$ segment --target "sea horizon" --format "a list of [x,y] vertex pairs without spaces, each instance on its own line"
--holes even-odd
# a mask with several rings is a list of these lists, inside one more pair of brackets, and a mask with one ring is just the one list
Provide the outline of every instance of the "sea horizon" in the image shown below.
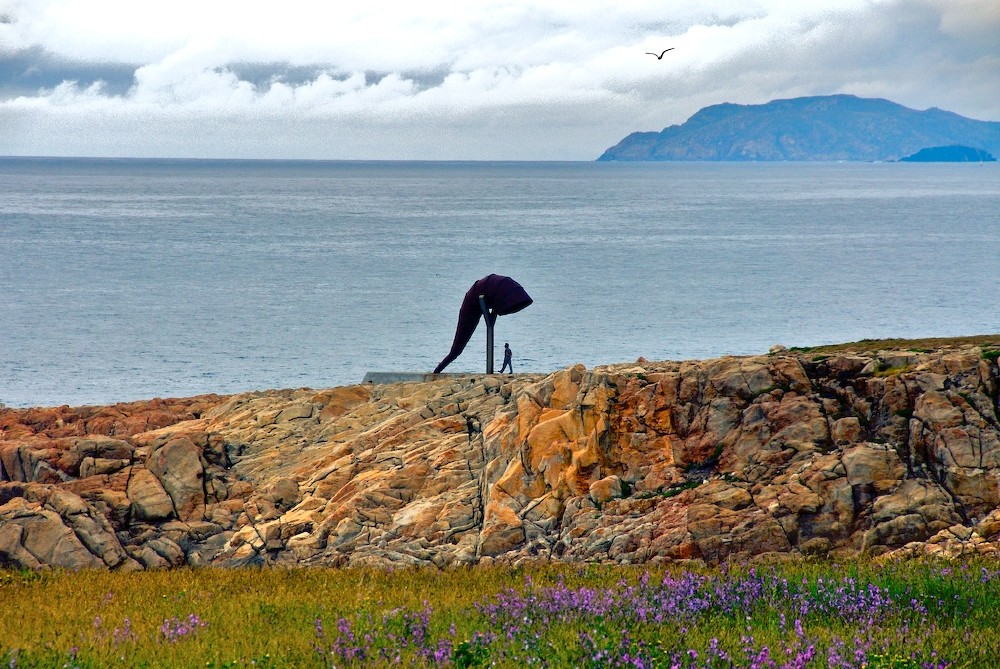
[[993,161],[983,162],[969,161],[911,162],[899,160],[688,160],[613,160],[601,161],[597,159],[490,159],[456,158],[437,159],[431,158],[342,158],[266,157],[141,156],[51,155],[0,155],[0,160],[21,160],[40,161],[57,160],[80,161],[108,161],[119,162],[128,161],[199,162],[231,162],[328,163],[411,163],[424,164],[457,163],[479,164],[484,163],[512,164],[535,163],[545,164],[556,163],[581,164],[599,163],[606,165],[656,165],[663,164],[686,165],[711,164],[753,165],[811,164],[822,165],[844,164],[865,165],[879,164],[924,165],[964,165],[989,166]]
[[[995,171],[954,164],[526,161],[369,161],[335,160],[35,157],[0,157],[0,245],[11,251],[0,263],[0,401],[10,406],[106,404],[145,398],[359,384],[367,371],[430,371],[448,351],[463,294],[475,280],[494,272],[519,280],[536,303],[497,322],[496,349],[510,341],[516,371],[547,372],[581,362],[588,367],[637,360],[682,360],[765,353],[772,345],[809,346],[867,339],[953,336],[996,332],[998,325],[990,297],[1000,288],[995,213],[1000,193]],[[464,352],[445,372],[484,372],[482,327]]]

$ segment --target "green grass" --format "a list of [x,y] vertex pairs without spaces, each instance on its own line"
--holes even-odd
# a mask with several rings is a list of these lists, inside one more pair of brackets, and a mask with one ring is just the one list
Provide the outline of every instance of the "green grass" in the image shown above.
[[[898,603],[875,621],[846,616],[835,610],[801,613],[786,594],[768,592],[761,604],[729,610],[721,606],[656,622],[626,623],[614,615],[560,615],[550,619],[532,610],[503,623],[492,622],[478,604],[495,601],[504,592],[530,602],[543,601],[544,589],[559,584],[570,592],[584,588],[631,593],[645,571],[656,586],[668,575],[679,580],[689,574],[680,569],[548,564],[522,568],[502,567],[395,571],[302,569],[180,570],[121,574],[102,572],[0,572],[0,667],[312,667],[389,665],[398,653],[401,665],[517,667],[539,662],[553,667],[611,666],[585,658],[641,651],[657,666],[669,666],[671,653],[706,652],[714,643],[739,657],[751,636],[755,649],[805,649],[805,637],[820,653],[809,666],[824,666],[829,647],[862,636],[870,642],[863,666],[911,667],[942,657],[956,667],[999,666],[1000,647],[1000,563],[978,563],[964,567],[914,563],[881,566],[869,563],[832,564],[808,562],[759,569],[772,589],[783,587],[821,602],[832,581],[872,586]],[[332,655],[340,619],[359,636],[359,646],[372,653],[362,662]],[[694,575],[708,584],[733,583],[754,574],[747,566],[721,570],[699,569]],[[417,655],[416,638],[425,634],[432,641],[448,640],[446,658],[437,664]],[[180,623],[193,614],[204,623],[170,641],[162,630],[165,620]],[[477,640],[484,631],[500,637],[490,644]],[[802,639],[793,631],[793,622],[801,618]],[[317,637],[317,620],[323,621],[324,637]],[[426,628],[417,620],[426,611]],[[519,626],[511,641],[504,636]]]
[[[184,570],[121,574],[97,572],[27,574],[7,573],[0,580],[0,601],[6,602],[0,625],[0,662],[13,651],[19,656],[17,666],[61,666],[75,646],[77,666],[203,666],[207,665],[258,666],[250,663],[268,655],[277,666],[316,666],[313,650],[315,620],[383,611],[399,607],[419,609],[425,600],[437,602],[446,612],[470,607],[476,599],[476,588],[498,588],[514,584],[516,577],[498,572],[454,571],[446,580],[440,572],[414,571],[403,574],[374,571],[316,569]],[[184,618],[193,613],[209,624],[188,637],[173,643],[164,642],[159,630],[165,619]],[[114,630],[122,628],[127,617],[138,642],[115,643]]]
[[877,378],[895,376],[905,372],[911,371],[914,367],[911,365],[897,366],[891,366],[880,363],[872,375]]
[[979,335],[939,338],[897,339],[865,339],[855,342],[805,347],[789,347],[789,351],[800,352],[821,353],[825,354],[855,352],[874,352],[884,350],[906,350],[914,352],[925,352],[935,350],[968,346],[979,346],[988,351],[1000,348],[1000,334],[985,334]]

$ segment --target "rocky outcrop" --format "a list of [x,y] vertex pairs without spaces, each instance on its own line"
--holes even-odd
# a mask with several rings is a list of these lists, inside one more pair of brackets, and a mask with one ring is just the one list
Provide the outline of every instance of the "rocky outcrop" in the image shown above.
[[830,557],[995,554],[1000,540],[1000,424],[996,411],[1000,377],[994,355],[971,347],[928,352],[890,351],[825,355],[779,351],[767,356],[565,369],[549,375],[449,376],[427,382],[262,392],[99,407],[0,411],[0,564],[25,567],[137,569],[192,565],[446,565],[549,560],[629,563]]

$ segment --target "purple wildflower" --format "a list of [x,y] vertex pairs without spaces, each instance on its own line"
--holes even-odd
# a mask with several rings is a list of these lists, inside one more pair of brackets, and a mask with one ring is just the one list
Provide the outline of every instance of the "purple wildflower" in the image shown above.
[[206,627],[208,623],[200,618],[197,614],[192,613],[183,619],[176,617],[165,619],[160,628],[160,632],[164,639],[169,642],[175,642],[190,635],[194,635],[200,628]]

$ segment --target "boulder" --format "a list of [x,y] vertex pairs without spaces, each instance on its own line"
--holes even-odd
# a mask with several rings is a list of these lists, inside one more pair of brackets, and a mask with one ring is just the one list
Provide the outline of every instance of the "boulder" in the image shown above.
[[487,507],[487,513],[477,551],[478,555],[493,557],[510,551],[523,544],[526,538],[523,522],[510,507],[494,502]]
[[622,482],[619,476],[613,475],[596,481],[590,485],[589,492],[591,499],[598,503],[604,503],[614,498],[622,496]]
[[202,451],[187,435],[166,439],[152,451],[146,462],[146,467],[160,482],[172,501],[174,509],[178,517],[183,520],[201,519],[204,513],[206,501],[204,481],[205,477],[205,469],[201,456]]
[[[0,507],[0,526],[17,526],[21,529],[7,530],[5,559],[18,561],[18,567],[34,567],[40,565],[70,569],[92,568],[109,566],[88,550],[73,531],[65,525],[59,514],[51,510],[16,499]],[[32,556],[28,559],[21,549]]]
[[126,491],[136,518],[141,521],[154,521],[166,519],[175,515],[174,503],[155,475],[144,467],[134,467]]
[[38,569],[43,564],[32,554],[25,549],[23,545],[25,530],[23,526],[17,523],[10,522],[4,524],[0,523],[0,567],[5,568]]

